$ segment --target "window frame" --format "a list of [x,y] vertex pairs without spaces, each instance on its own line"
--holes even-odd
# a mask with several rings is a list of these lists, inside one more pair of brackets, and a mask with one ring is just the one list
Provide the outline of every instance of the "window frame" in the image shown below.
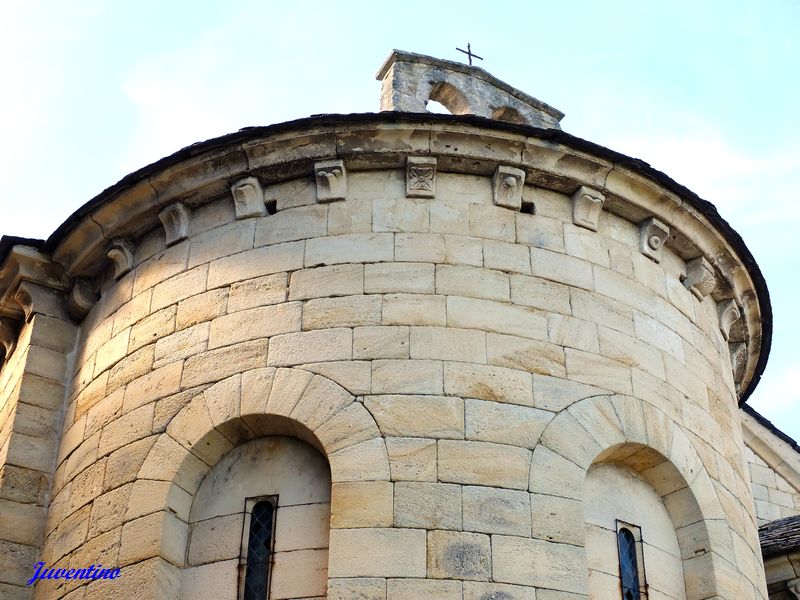
[[619,541],[622,530],[627,530],[633,535],[634,541],[636,565],[639,588],[639,600],[647,600],[648,596],[648,585],[647,583],[642,532],[641,527],[631,523],[616,519],[615,536],[615,541],[617,549],[618,574],[620,585],[620,592],[622,600],[626,600],[622,595],[622,558],[620,554],[620,550]]
[[272,569],[274,558],[275,535],[278,509],[279,508],[278,495],[265,495],[245,499],[244,514],[242,529],[239,563],[238,591],[237,596],[238,600],[245,600],[245,583],[247,575],[248,561],[248,553],[251,530],[251,518],[254,507],[261,502],[267,502],[272,505],[272,516],[269,555],[269,560],[267,566],[267,586],[265,598],[258,600],[269,600],[272,577]]

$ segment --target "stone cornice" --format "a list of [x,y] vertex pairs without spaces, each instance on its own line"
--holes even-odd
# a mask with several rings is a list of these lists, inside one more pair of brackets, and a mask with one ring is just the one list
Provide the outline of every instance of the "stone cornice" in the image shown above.
[[[364,169],[387,168],[405,169],[408,155],[431,155],[437,158],[437,171],[493,176],[500,165],[523,170],[526,183],[572,195],[583,186],[605,196],[602,208],[639,224],[653,217],[670,230],[666,245],[688,262],[702,256],[717,279],[710,294],[719,302],[732,299],[741,317],[724,333],[731,344],[746,344],[746,351],[737,353],[742,362],[737,383],[740,398],[745,401],[764,366],[771,339],[771,310],[766,286],[757,264],[737,233],[719,215],[714,206],[642,162],[557,130],[530,128],[476,117],[392,112],[360,115],[325,115],[267,127],[252,128],[191,146],[129,175],[78,210],[46,241],[44,248],[69,276],[94,277],[109,267],[108,250],[117,238],[136,239],[139,235],[160,225],[159,213],[178,201],[191,210],[206,202],[231,195],[231,186],[243,178],[256,177],[262,185],[315,174],[315,163],[329,159],[341,160],[350,174]],[[5,281],[0,277],[0,294],[6,293]]]

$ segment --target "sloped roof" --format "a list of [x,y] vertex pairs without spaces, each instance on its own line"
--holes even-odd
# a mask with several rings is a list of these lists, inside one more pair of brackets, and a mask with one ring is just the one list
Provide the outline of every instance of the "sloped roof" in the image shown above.
[[759,528],[759,536],[762,554],[765,559],[776,555],[785,554],[793,551],[800,550],[800,515],[794,516],[776,520],[766,524]]

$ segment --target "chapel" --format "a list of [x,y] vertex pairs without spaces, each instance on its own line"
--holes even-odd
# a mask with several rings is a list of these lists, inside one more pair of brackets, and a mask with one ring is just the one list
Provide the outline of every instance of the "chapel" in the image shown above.
[[[480,67],[394,50],[379,69],[380,112],[361,114],[327,114],[239,131],[195,144],[133,172],[80,207],[46,240],[0,237],[0,597],[10,600],[418,600],[797,600],[800,596],[800,447],[746,403],[765,369],[773,327],[770,301],[764,277],[744,241],[711,204],[648,164],[562,131],[562,112],[496,78]],[[86,576],[100,567],[119,570],[115,578]],[[429,113],[432,101],[445,106],[451,114]]]

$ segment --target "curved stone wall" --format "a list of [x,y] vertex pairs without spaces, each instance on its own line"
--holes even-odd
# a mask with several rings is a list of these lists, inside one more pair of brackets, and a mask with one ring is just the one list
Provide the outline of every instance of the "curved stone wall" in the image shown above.
[[[760,319],[754,285],[732,246],[697,209],[653,181],[590,154],[532,137],[455,123],[448,125],[372,124],[285,132],[193,155],[117,192],[65,236],[53,253],[73,275],[102,281],[100,297],[81,324],[42,561],[63,569],[100,561],[122,567],[118,597],[179,598],[187,554],[190,501],[213,466],[244,441],[273,435],[300,437],[327,456],[332,479],[328,599],[433,597],[472,600],[488,598],[586,598],[589,590],[586,553],[607,550],[584,547],[584,479],[593,464],[609,462],[634,471],[662,498],[675,528],[686,580],[686,598],[766,598],[737,406],[737,385],[747,387],[759,354]],[[59,581],[40,581],[36,598],[109,598],[107,582]],[[647,574],[657,580],[658,564],[647,565]]]

